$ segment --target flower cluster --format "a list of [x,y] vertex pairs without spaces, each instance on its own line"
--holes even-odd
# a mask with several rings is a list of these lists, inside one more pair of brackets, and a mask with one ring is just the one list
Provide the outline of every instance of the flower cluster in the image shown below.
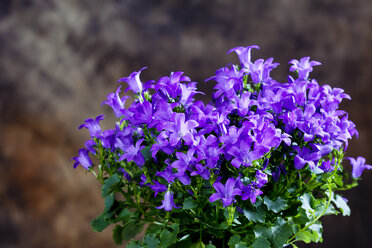
[[[320,84],[314,79],[309,79],[309,74],[320,62],[310,61],[309,57],[290,61],[292,76],[288,76],[287,82],[278,82],[270,76],[270,72],[279,65],[271,59],[251,61],[251,50],[259,46],[236,47],[229,51],[237,54],[241,63],[237,65],[230,65],[217,70],[216,75],[205,81],[216,81],[213,103],[206,104],[195,100],[194,96],[203,93],[197,91],[196,84],[182,72],[175,72],[156,81],[141,82],[140,74],[144,68],[118,81],[127,83],[126,91],[130,90],[136,98],[127,109],[125,105],[128,95],[121,96],[121,85],[114,93],[110,93],[103,103],[111,107],[118,120],[113,129],[103,130],[100,126],[103,116],[87,120],[79,127],[89,129],[91,139],[85,143],[85,148],[80,149],[74,167],[81,165],[86,169],[92,171],[105,186],[115,174],[121,176],[119,190],[126,196],[132,193],[138,195],[137,206],[142,212],[140,216],[147,218],[145,208],[139,206],[139,198],[151,195],[150,205],[143,204],[151,211],[177,212],[179,208],[188,209],[187,205],[217,206],[218,209],[228,209],[227,223],[231,226],[237,215],[246,215],[246,209],[261,205],[256,199],[269,199],[265,203],[269,209],[270,198],[282,199],[288,194],[290,186],[296,185],[296,180],[305,182],[309,178],[320,184],[322,179],[344,174],[341,164],[349,139],[358,134],[354,123],[349,120],[346,112],[338,109],[342,100],[351,98],[341,89]],[[355,180],[360,177],[363,170],[372,168],[361,158],[355,159],[349,158],[354,168],[352,175]],[[94,173],[94,166],[89,154],[96,156],[99,162],[98,171]],[[166,221],[155,216],[153,220]],[[291,193],[301,191],[293,188]],[[316,183],[313,189],[321,188]]]

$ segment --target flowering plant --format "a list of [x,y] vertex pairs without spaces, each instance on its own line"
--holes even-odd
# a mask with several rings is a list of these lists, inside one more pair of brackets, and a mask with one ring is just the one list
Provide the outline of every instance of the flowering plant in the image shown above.
[[[103,131],[99,125],[104,116],[86,120],[80,127],[88,129],[91,137],[79,151],[74,167],[80,165],[94,174],[102,185],[102,196],[105,200],[103,213],[91,222],[95,231],[101,231],[110,225],[114,225],[113,238],[116,244],[131,240],[127,247],[252,247],[257,248],[280,247],[300,241],[307,242],[322,242],[322,225],[320,219],[323,215],[337,214],[350,215],[346,200],[338,192],[355,187],[364,169],[372,169],[363,158],[349,158],[352,168],[351,178],[342,165],[349,138],[359,135],[353,122],[349,121],[347,112],[337,109],[342,100],[350,98],[343,90],[326,85],[320,86],[315,79],[310,79],[309,74],[320,62],[310,61],[309,57],[290,61],[290,70],[295,76],[288,76],[287,82],[281,84],[270,77],[270,71],[279,65],[271,59],[251,61],[251,51],[259,46],[235,47],[228,52],[236,52],[240,60],[239,65],[229,65],[216,71],[216,75],[206,80],[217,82],[213,96],[213,103],[207,104],[193,99],[196,94],[204,94],[197,91],[196,84],[181,72],[175,72],[156,81],[142,82],[140,78],[141,70],[119,80],[128,84],[126,91],[131,90],[136,97],[129,108],[125,108],[125,102],[130,96],[121,96],[121,85],[114,93],[110,93],[104,103],[112,108],[118,120],[113,129]],[[147,225],[146,234],[141,242],[131,239]],[[93,164],[90,155],[96,158]]]

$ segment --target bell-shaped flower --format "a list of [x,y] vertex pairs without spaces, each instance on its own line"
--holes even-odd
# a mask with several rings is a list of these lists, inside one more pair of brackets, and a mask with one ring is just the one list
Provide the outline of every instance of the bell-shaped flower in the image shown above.
[[254,47],[254,49],[259,49],[259,46],[255,45],[251,45],[253,46],[241,47],[237,47],[233,48],[228,51],[228,54],[232,52],[236,52],[237,56],[238,55],[240,62],[243,67],[247,67],[251,62],[251,51]]
[[118,82],[125,82],[129,85],[126,91],[131,90],[136,94],[141,94],[143,90],[143,84],[140,79],[140,75],[142,70],[146,69],[146,67],[143,67],[141,70],[131,73],[129,77],[120,78]]
[[88,129],[92,138],[94,137],[98,138],[101,134],[101,128],[99,124],[100,121],[104,119],[104,117],[103,115],[99,115],[94,119],[87,119],[84,121],[85,123],[79,126],[79,129],[86,128]]
[[125,108],[125,103],[129,96],[125,96],[121,97],[119,95],[121,91],[121,86],[119,86],[115,93],[111,93],[107,96],[107,100],[102,103],[102,104],[106,104],[110,106],[113,110],[116,116],[117,117],[119,118],[123,116],[123,111]]
[[308,78],[309,77],[309,73],[312,72],[313,68],[313,66],[321,65],[321,63],[317,61],[310,61],[310,57],[304,57],[300,59],[300,61],[293,59],[288,63],[293,65],[290,67],[290,71],[297,71],[298,73],[298,78],[302,80],[304,80]]
[[156,197],[159,192],[165,192],[167,190],[167,186],[166,186],[162,184],[157,181],[153,181],[154,184],[149,185],[149,186],[151,189],[152,190],[155,192],[154,197]]
[[162,200],[162,205],[155,208],[160,209],[164,209],[166,211],[170,211],[174,208],[179,208],[181,207],[177,207],[175,203],[174,204],[174,199],[173,192],[172,192],[169,190],[168,189],[164,195],[164,200]]
[[79,164],[81,165],[87,170],[89,170],[90,167],[92,167],[92,161],[89,156],[89,151],[87,149],[83,148],[79,150],[79,155],[75,157],[74,157],[71,159],[76,161],[75,162],[73,166],[75,169]]
[[366,159],[362,157],[358,157],[357,159],[350,157],[346,158],[349,159],[352,166],[353,166],[352,173],[352,177],[355,179],[361,177],[362,173],[365,170],[363,169],[371,170],[372,168],[372,166],[367,164],[366,163],[365,165]]

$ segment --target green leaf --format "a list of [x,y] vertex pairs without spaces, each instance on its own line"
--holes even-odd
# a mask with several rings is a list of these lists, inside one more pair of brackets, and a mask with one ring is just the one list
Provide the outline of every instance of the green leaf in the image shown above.
[[270,210],[276,213],[278,213],[283,210],[287,208],[288,205],[287,204],[286,200],[285,200],[280,197],[279,197],[274,201],[270,200],[266,195],[264,198],[264,203],[267,207]]
[[228,246],[232,248],[234,248],[236,244],[240,242],[241,240],[240,236],[238,235],[233,235],[229,240],[228,242]]
[[342,178],[343,178],[342,175],[336,174],[334,176],[334,181],[339,187],[343,187],[344,184]]
[[141,150],[141,152],[145,160],[146,161],[147,161],[152,158],[151,151],[150,152],[151,147],[148,146],[144,148]]
[[105,199],[105,210],[104,210],[106,213],[109,212],[115,201],[115,194],[113,193],[109,194]]
[[107,219],[105,213],[92,220],[91,224],[93,231],[97,232],[101,232],[102,231],[108,226],[111,224],[111,221]]
[[260,208],[256,208],[256,211],[247,209],[244,209],[243,212],[244,216],[250,221],[264,223],[266,214],[262,207],[258,207]]
[[143,248],[143,246],[141,246],[139,241],[135,241],[133,240],[127,244],[127,248]]
[[308,229],[298,233],[297,235],[297,239],[301,240],[306,243],[315,242],[322,242],[322,225],[320,224],[313,224],[313,225],[308,228]]
[[118,225],[116,225],[113,230],[113,239],[116,245],[119,245],[123,243],[122,228],[123,230],[122,226]]
[[216,248],[216,246],[212,244],[208,244],[208,246],[207,244],[205,248]]
[[335,194],[332,200],[332,201],[336,206],[337,208],[341,210],[342,214],[345,216],[349,216],[351,212],[349,207],[344,199],[344,198],[337,194]]
[[144,239],[143,241],[145,246],[147,247],[145,248],[158,248],[158,246],[160,242],[156,237],[156,235],[152,233],[153,234],[147,234]]
[[146,232],[148,234],[152,233],[157,234],[159,234],[161,231],[163,226],[161,225],[154,224],[150,224],[147,229]]
[[311,241],[314,242],[322,242],[322,235],[323,227],[321,223],[320,222],[316,222],[318,223],[315,223],[309,227],[309,229],[312,233],[313,235]]
[[102,197],[106,197],[107,196],[112,192],[113,192],[114,187],[119,183],[120,183],[121,179],[119,175],[117,174],[115,174],[110,177],[106,179],[102,187]]
[[141,232],[143,228],[143,224],[134,221],[130,221],[125,224],[122,230],[122,235],[124,240],[127,241],[131,239]]
[[165,248],[169,247],[171,245],[177,241],[177,235],[179,231],[179,224],[175,223],[169,228],[171,228],[171,232],[167,229],[163,230],[160,235],[160,247]]
[[285,221],[281,218],[278,218],[275,223],[274,222],[272,226],[258,225],[254,227],[254,231],[256,238],[260,238],[261,237],[265,238],[271,242],[272,246],[273,247],[281,247],[286,243],[288,239],[292,234],[291,227],[289,223]]
[[271,248],[270,243],[265,237],[261,237],[257,238],[254,242],[252,246],[252,248]]
[[184,202],[183,205],[183,209],[192,209],[196,207],[197,205],[195,201],[194,201],[192,197],[188,197]]
[[234,248],[249,248],[245,242],[240,242],[236,244]]
[[302,195],[299,199],[302,203],[301,208],[305,210],[306,215],[310,220],[313,216],[314,218],[315,211],[312,206],[312,202],[316,201],[315,200],[314,197],[310,194],[307,193],[307,194]]
[[204,243],[202,241],[198,241],[198,242],[191,245],[190,248],[205,248],[206,247]]
[[128,210],[130,209],[123,208],[125,209],[122,209],[118,215],[117,220],[120,221],[126,222],[130,220],[128,219],[134,214]]

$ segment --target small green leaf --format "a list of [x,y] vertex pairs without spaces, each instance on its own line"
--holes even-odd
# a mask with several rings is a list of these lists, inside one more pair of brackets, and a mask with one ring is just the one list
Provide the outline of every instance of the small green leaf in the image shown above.
[[138,241],[133,240],[127,244],[127,248],[143,248],[143,246],[141,246],[139,241]]
[[270,200],[266,195],[264,198],[264,203],[267,207],[270,210],[276,213],[278,213],[283,210],[287,208],[288,205],[287,204],[286,200],[285,200],[280,197],[279,197],[274,201]]
[[261,237],[265,238],[270,241],[273,247],[281,247],[286,243],[288,239],[292,234],[292,232],[290,224],[283,219],[281,218],[277,218],[276,222],[271,226],[260,225],[256,225],[254,228],[254,232],[257,239]]
[[107,219],[105,214],[103,214],[97,217],[98,218],[93,219],[91,223],[93,231],[97,232],[101,232],[102,231],[108,226],[111,224],[111,221]]
[[123,243],[122,228],[123,230],[122,226],[118,225],[116,225],[113,230],[113,239],[116,245],[119,245]]
[[122,230],[122,235],[124,240],[127,241],[131,239],[141,232],[143,228],[143,224],[133,221],[131,221],[126,223]]
[[117,174],[115,174],[110,177],[106,179],[102,187],[102,197],[105,197],[110,194],[113,190],[113,189],[121,180],[120,176]]
[[105,199],[105,210],[104,210],[106,213],[109,212],[115,201],[115,197],[114,193],[112,193],[108,195]]
[[343,187],[344,184],[342,179],[342,175],[336,174],[334,176],[334,181],[339,187]]
[[264,223],[265,218],[266,214],[262,207],[258,207],[260,208],[256,208],[256,211],[252,210],[244,209],[243,212],[244,216],[250,221]]
[[147,161],[152,158],[151,151],[150,152],[151,147],[148,146],[144,148],[141,150],[141,152],[145,160],[146,161]]
[[157,239],[155,234],[151,233],[152,234],[147,234],[144,239],[143,241],[145,246],[147,247],[145,248],[158,248],[158,244],[159,246],[160,241]]
[[252,246],[252,248],[270,248],[271,246],[269,241],[264,237],[260,237],[258,238],[254,241],[254,242]]
[[344,199],[344,198],[337,194],[336,193],[332,200],[332,202],[334,202],[337,208],[339,208],[344,216],[349,216],[351,212],[349,207]]
[[234,235],[229,239],[228,243],[229,247],[230,247],[234,248],[236,244],[240,242],[241,240],[240,236],[238,235]]
[[195,201],[194,201],[192,197],[188,197],[184,202],[183,205],[183,209],[192,209],[196,207],[197,205]]
[[216,246],[212,244],[207,244],[205,248],[216,248]]
[[169,247],[171,245],[177,241],[177,235],[179,231],[179,224],[175,223],[173,224],[172,224],[170,228],[173,230],[171,231],[170,231],[167,229],[163,230],[160,235],[160,247],[165,248]]
[[299,199],[302,203],[301,208],[305,210],[306,215],[310,220],[313,216],[314,218],[315,211],[312,206],[312,202],[316,201],[315,200],[314,197],[310,194],[307,193],[307,194],[302,195]]
[[120,221],[126,222],[130,219],[129,218],[134,214],[127,209],[125,208],[123,209],[122,209],[118,215],[118,216],[117,220]]
[[202,241],[198,241],[198,242],[191,245],[190,248],[205,248],[206,247],[204,243]]
[[240,242],[236,244],[234,248],[249,248],[245,242]]

